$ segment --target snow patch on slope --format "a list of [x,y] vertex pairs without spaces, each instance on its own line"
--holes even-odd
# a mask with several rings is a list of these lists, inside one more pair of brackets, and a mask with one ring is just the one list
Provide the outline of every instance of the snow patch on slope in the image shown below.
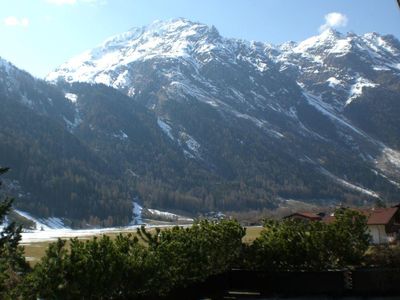
[[388,66],[395,69],[400,70],[400,63],[395,63],[391,64],[388,64]]
[[335,88],[337,85],[341,85],[342,83],[341,81],[334,77],[331,77],[327,79],[327,81],[328,83],[331,88]]
[[63,229],[69,229],[69,227],[65,225],[62,219],[54,217],[46,218],[37,218],[33,217],[30,213],[24,212],[20,210],[15,209],[15,212],[21,216],[35,223],[36,228],[34,229],[38,230],[42,230]]
[[363,40],[370,48],[376,52],[380,52],[380,50],[382,50],[386,51],[395,56],[400,55],[399,51],[395,49],[384,40],[381,36],[376,33],[372,32],[373,33],[367,33],[363,35]]
[[65,98],[69,100],[73,103],[76,103],[78,98],[79,97],[75,94],[71,93],[66,93],[65,96]]
[[191,136],[185,132],[180,132],[180,136],[179,143],[182,145],[181,143],[183,142],[189,151],[188,151],[184,149],[184,153],[187,157],[192,158],[199,158],[201,159],[200,149],[201,145]]
[[390,174],[394,175],[400,179],[400,152],[390,148],[384,145],[381,155],[377,158],[376,163],[379,168],[386,173],[390,173]]
[[114,137],[120,139],[120,140],[124,140],[128,139],[128,135],[122,130],[121,130],[117,133],[113,134]]
[[385,148],[383,152],[384,154],[387,158],[389,162],[397,167],[400,167],[400,152],[394,150],[389,148]]
[[174,138],[172,134],[172,129],[170,125],[169,125],[164,121],[159,118],[157,120],[158,127],[159,126],[164,133],[172,140],[174,140]]
[[338,57],[343,56],[350,52],[351,48],[352,48],[351,43],[351,39],[349,38],[344,39],[338,40],[331,50],[328,52],[332,54],[337,54],[336,56]]
[[[135,201],[133,203],[132,215],[133,213],[133,220],[131,223],[131,225],[134,225],[143,224],[142,216],[142,212],[143,208],[140,204]],[[135,200],[137,200],[136,198]]]
[[320,99],[318,97],[311,94],[303,91],[303,94],[306,98],[309,104],[316,108],[318,110],[323,114],[327,116],[331,119],[336,121],[340,124],[350,129],[360,135],[364,137],[366,137],[370,139],[367,135],[360,130],[356,128],[347,121],[339,117],[335,114],[333,109],[329,105],[325,103]]
[[349,97],[347,101],[346,102],[345,106],[349,105],[354,100],[362,95],[363,89],[367,87],[372,88],[376,87],[379,85],[377,84],[372,82],[367,79],[360,77],[356,80],[356,83],[352,85],[352,86],[349,93]]
[[75,114],[73,122],[72,122],[67,118],[64,116],[63,118],[67,125],[69,131],[73,131],[76,128],[82,123],[82,119],[81,119],[79,111],[77,106],[75,106]]
[[364,188],[354,184],[342,179],[335,175],[330,172],[324,168],[322,167],[320,167],[320,169],[321,173],[335,180],[335,181],[348,188],[359,192],[372,197],[376,198],[380,198],[378,194],[375,192]]

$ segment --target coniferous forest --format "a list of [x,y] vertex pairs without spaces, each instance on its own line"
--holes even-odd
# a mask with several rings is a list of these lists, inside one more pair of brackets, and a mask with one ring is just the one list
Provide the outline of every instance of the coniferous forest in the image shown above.
[[[272,145],[263,145],[265,137],[262,132],[253,131],[251,141],[246,136],[248,131],[252,131],[251,126],[245,122],[241,124],[240,131],[211,132],[207,129],[208,142],[211,148],[216,141],[224,140],[225,148],[212,150],[218,157],[210,156],[201,161],[186,158],[179,147],[173,144],[157,124],[157,118],[152,112],[116,90],[100,85],[74,84],[67,89],[79,95],[81,124],[72,131],[56,113],[50,114],[38,104],[37,112],[16,101],[5,93],[0,104],[0,163],[13,167],[6,180],[8,192],[17,197],[16,206],[41,217],[57,216],[70,220],[70,225],[75,228],[93,222],[108,226],[126,225],[131,219],[132,200],[137,197],[147,206],[162,209],[179,209],[194,214],[216,210],[229,211],[273,209],[280,205],[279,198],[294,199],[307,202],[332,201],[359,205],[371,196],[365,195],[360,199],[358,191],[350,190],[338,184],[331,184],[331,179],[320,175],[318,169],[281,152]],[[372,184],[377,189],[382,189],[382,197],[389,200],[394,198],[398,190],[382,177],[368,171],[366,165],[355,163],[353,158],[342,155],[341,160],[349,163],[336,171],[354,175],[355,180]],[[58,88],[44,83],[25,74],[26,86],[32,89],[30,97],[35,101],[37,89],[41,88],[41,93],[52,97],[54,103],[60,102],[65,115],[73,114],[73,109],[65,101],[60,89],[65,88],[65,84]],[[180,114],[179,109],[185,110],[187,114],[209,116],[208,107],[174,107],[175,113]],[[340,155],[336,150],[326,148],[322,151],[316,144],[314,149],[327,158]],[[247,147],[237,147],[236,142],[238,134]],[[213,122],[212,114],[203,123]],[[223,123],[214,125],[221,129]],[[123,133],[130,137],[124,139]],[[119,132],[124,127],[124,133]]]

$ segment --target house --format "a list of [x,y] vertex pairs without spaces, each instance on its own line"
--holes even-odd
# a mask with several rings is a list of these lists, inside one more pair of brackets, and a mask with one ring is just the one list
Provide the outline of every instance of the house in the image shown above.
[[[382,244],[391,243],[399,240],[400,234],[400,205],[387,208],[357,209],[355,209],[367,217],[367,221],[368,231],[371,236],[371,243],[376,244]],[[285,217],[285,219],[287,218],[299,220],[314,221],[322,221],[328,223],[334,222],[335,218],[333,214],[328,214],[320,213],[318,214],[310,212],[297,212]]]
[[366,210],[362,211],[368,218],[367,223],[368,228],[371,235],[373,244],[382,244],[389,243],[397,241],[399,236],[400,230],[400,210],[398,206],[387,208],[375,208],[370,210]]

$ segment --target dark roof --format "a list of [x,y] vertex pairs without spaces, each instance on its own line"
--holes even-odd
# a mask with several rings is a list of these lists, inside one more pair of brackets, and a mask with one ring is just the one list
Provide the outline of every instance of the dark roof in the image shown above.
[[298,213],[294,213],[283,218],[292,218],[298,216],[296,217],[301,217],[312,220],[320,220],[322,219],[321,216],[318,215],[314,213],[310,212],[296,212]]

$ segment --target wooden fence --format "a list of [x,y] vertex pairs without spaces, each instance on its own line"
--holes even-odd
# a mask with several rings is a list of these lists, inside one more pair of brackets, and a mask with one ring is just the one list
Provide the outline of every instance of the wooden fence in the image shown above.
[[249,299],[273,297],[304,297],[308,296],[351,297],[374,296],[399,296],[400,300],[400,270],[396,269],[359,269],[351,271],[301,272],[274,272],[272,273],[241,270],[233,270],[226,273],[210,277],[206,281],[184,288],[175,290],[167,299]]

